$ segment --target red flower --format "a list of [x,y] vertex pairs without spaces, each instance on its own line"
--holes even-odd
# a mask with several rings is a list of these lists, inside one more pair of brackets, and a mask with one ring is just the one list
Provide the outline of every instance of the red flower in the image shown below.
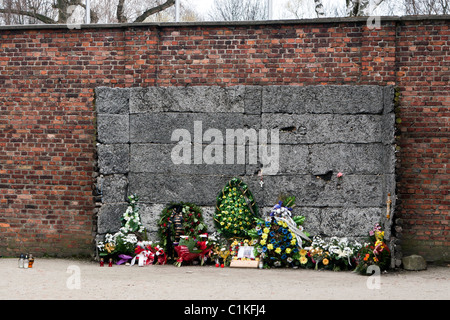
[[207,248],[206,243],[206,241],[198,241],[197,244],[198,248],[202,250],[205,250]]
[[135,254],[139,254],[143,251],[145,250],[139,246],[138,245],[135,249]]

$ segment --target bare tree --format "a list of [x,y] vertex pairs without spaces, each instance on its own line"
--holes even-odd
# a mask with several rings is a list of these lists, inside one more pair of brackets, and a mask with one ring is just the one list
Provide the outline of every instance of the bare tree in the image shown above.
[[[346,4],[346,16],[367,16],[371,14],[371,10],[375,10],[379,5],[386,0],[345,0]],[[322,0],[314,0],[315,6],[315,10],[318,17],[322,17],[325,16],[325,12]]]
[[[47,24],[63,24],[67,23],[75,7],[80,7],[86,10],[85,0],[0,0],[0,13],[3,14],[3,20],[7,23],[18,19],[12,17],[28,17],[33,19],[31,23],[41,22]],[[142,22],[147,18],[152,15],[167,9],[175,4],[175,0],[164,0],[166,1],[154,0],[150,2],[154,3],[143,8],[142,12],[130,21],[125,9],[128,2],[133,0],[118,0],[118,3],[115,5],[116,11],[117,22]],[[104,13],[96,10],[109,5],[103,1],[103,4],[98,5],[93,1],[90,12],[91,22],[96,23],[100,20],[99,15]],[[108,1],[110,8],[111,3]],[[140,1],[146,3],[148,1]]]
[[45,23],[51,23],[54,19],[53,14],[53,9],[51,3],[45,0],[4,0],[0,2],[0,12],[2,17],[6,24],[21,24],[36,23],[39,21],[48,21]]
[[256,0],[214,0],[214,4],[212,10],[209,14],[209,18],[213,20],[220,21],[235,21],[258,20],[262,20],[267,19],[267,12],[266,1]]
[[446,14],[450,14],[450,0],[405,0],[405,11],[407,15],[425,15]]
[[301,19],[307,17],[308,17],[308,15],[311,10],[310,6],[313,2],[309,0],[289,0],[284,4],[284,9],[288,16],[292,17],[296,19]]

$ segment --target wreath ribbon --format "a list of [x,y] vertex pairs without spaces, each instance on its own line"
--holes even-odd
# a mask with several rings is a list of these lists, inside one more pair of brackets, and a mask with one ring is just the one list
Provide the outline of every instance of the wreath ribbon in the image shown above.
[[148,250],[143,250],[133,258],[131,262],[131,266],[133,266],[136,262],[137,259],[138,261],[138,266],[142,266],[151,264],[152,263],[154,259],[154,253]]
[[127,262],[129,260],[133,258],[133,257],[128,255],[122,254],[121,254],[117,257],[122,258],[115,264],[120,265]]

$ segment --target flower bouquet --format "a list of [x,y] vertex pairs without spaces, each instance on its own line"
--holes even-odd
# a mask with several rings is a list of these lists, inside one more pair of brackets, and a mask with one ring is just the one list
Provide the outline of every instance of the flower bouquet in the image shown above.
[[[348,270],[352,268],[356,265],[356,255],[362,246],[356,241],[351,241],[346,238],[331,237],[331,238],[324,240],[319,236],[314,236],[309,252],[305,256],[309,257],[314,265],[315,269],[321,268],[330,269],[335,271],[342,270]],[[307,265],[307,263],[303,263],[303,265]]]
[[99,251],[99,256],[102,258],[110,258],[114,260],[122,260],[121,255],[129,256],[134,254],[135,247],[138,242],[138,240],[135,234],[125,234],[121,231],[116,232],[118,233],[112,234],[105,234],[105,240],[97,243],[97,247]]
[[207,239],[208,235],[206,233],[201,235],[200,236],[200,240],[198,240],[194,237],[190,236],[181,236],[180,242],[174,248],[178,256],[178,258],[175,263],[176,266],[180,267],[183,262],[190,262],[200,257],[201,265],[203,265],[206,257],[210,252],[212,248]]
[[[163,249],[159,245],[155,245],[150,241],[143,241],[137,243],[135,250],[135,257],[131,261],[131,266],[133,266],[137,261],[139,266],[158,264],[163,265],[167,263],[167,257]],[[122,260],[118,262],[123,262],[130,256],[122,256]]]
[[214,232],[209,238],[212,247],[211,254],[211,258],[215,263],[215,267],[224,267],[229,265],[231,256],[230,255],[230,247],[227,240],[222,234],[218,232]]
[[139,207],[137,206],[138,198],[136,195],[129,195],[128,200],[129,204],[121,219],[122,223],[122,227],[114,234],[106,234],[104,241],[100,241],[96,244],[101,258],[107,257],[111,259],[120,261],[124,258],[119,256],[122,255],[128,256],[133,255],[137,244],[140,239],[141,241],[145,234],[145,229],[141,222],[139,211]]
[[266,267],[294,266],[298,264],[299,257],[299,251],[302,247],[303,243],[303,238],[308,239],[309,234],[303,231],[302,225],[304,221],[304,216],[291,216],[292,209],[287,206],[292,206],[296,198],[289,197],[274,206],[269,216],[264,219],[258,219],[256,227],[249,233],[255,241],[255,248],[256,252],[264,262]]
[[369,243],[366,243],[365,246],[360,249],[357,256],[357,265],[355,271],[361,274],[367,274],[367,268],[372,265],[375,265],[379,267],[381,271],[388,269],[390,264],[391,254],[389,249],[387,245],[384,241],[384,232],[379,224],[376,224],[373,229],[369,233]]

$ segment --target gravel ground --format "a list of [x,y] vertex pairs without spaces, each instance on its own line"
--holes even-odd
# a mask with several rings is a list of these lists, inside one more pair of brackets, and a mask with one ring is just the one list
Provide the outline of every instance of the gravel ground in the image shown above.
[[450,267],[429,266],[425,271],[395,271],[384,273],[379,277],[359,275],[351,272],[318,271],[299,269],[270,269],[266,270],[237,268],[216,268],[212,266],[183,266],[179,268],[172,265],[139,267],[135,266],[125,266],[101,267],[95,262],[65,259],[51,259],[37,258],[32,269],[19,269],[17,259],[0,258],[0,300],[9,300],[35,299],[42,300],[112,300],[119,299],[172,300],[278,300],[327,300],[342,299],[349,300],[356,299],[361,300],[384,299],[421,300],[450,299]]

